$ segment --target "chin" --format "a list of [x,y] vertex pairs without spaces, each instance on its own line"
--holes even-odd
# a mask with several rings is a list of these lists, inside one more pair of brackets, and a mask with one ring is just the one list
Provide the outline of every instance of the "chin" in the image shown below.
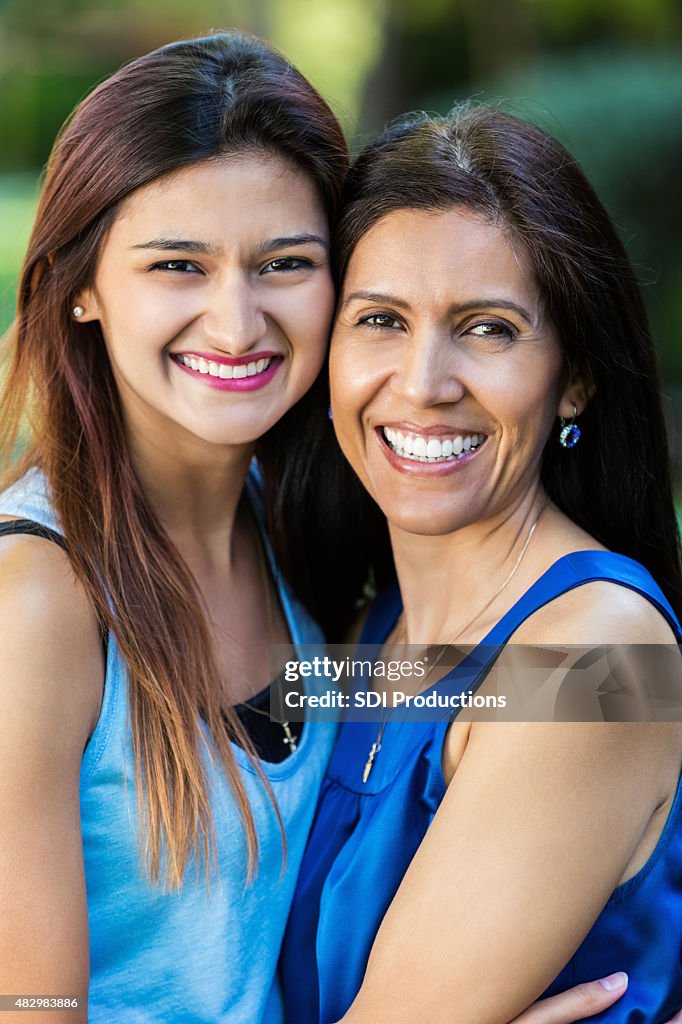
[[395,507],[382,506],[382,510],[386,516],[390,527],[418,536],[442,536],[453,533],[467,525],[476,518],[469,509],[468,514],[453,508],[451,503],[446,507],[435,507],[429,508],[428,503],[423,502],[416,506],[411,503],[407,506]]
[[279,414],[268,416],[248,417],[229,420],[222,420],[215,418],[204,419],[191,425],[187,424],[190,432],[207,444],[219,446],[241,446],[253,444],[265,435],[281,418]]

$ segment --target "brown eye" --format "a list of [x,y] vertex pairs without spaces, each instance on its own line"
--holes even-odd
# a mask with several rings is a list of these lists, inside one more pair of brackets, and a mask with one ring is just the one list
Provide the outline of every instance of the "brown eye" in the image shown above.
[[199,272],[195,264],[187,260],[169,260],[154,264],[151,270],[158,270],[176,272],[182,273]]
[[362,318],[359,322],[360,325],[365,325],[375,329],[401,329],[401,322],[391,315],[383,313],[378,313]]
[[495,321],[484,321],[476,324],[469,328],[468,332],[478,337],[501,339],[507,339],[511,340],[514,336],[512,329],[505,324]]
[[263,269],[260,273],[288,272],[311,268],[312,265],[310,261],[299,257],[281,257],[270,261]]

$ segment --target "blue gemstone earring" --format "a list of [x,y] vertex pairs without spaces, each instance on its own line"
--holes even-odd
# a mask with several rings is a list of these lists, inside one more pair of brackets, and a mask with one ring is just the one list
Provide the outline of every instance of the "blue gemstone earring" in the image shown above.
[[575,422],[577,415],[577,408],[574,402],[573,407],[574,412],[571,421],[567,422],[565,418],[561,417],[561,429],[559,437],[559,442],[563,448],[572,448],[576,446],[581,436],[581,431]]
[[333,414],[331,406],[329,406],[328,409],[327,414],[329,422],[333,422]]

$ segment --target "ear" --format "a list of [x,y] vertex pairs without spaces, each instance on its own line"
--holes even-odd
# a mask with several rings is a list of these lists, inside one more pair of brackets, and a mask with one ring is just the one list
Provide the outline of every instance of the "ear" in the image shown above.
[[571,376],[562,393],[557,410],[557,415],[565,419],[570,419],[575,415],[581,415],[596,391],[596,387],[591,378],[577,372]]
[[[95,292],[93,288],[83,288],[73,296],[70,306],[70,312],[72,319],[79,323],[95,321],[100,319],[100,306]],[[78,309],[83,311],[77,314]]]

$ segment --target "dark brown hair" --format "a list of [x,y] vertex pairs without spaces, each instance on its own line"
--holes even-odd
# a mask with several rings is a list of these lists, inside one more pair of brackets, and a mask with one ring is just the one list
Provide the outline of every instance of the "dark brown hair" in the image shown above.
[[354,248],[365,233],[384,215],[402,208],[443,210],[457,205],[475,210],[504,227],[524,248],[569,366],[578,369],[595,385],[595,393],[579,421],[584,436],[575,450],[562,450],[554,434],[544,448],[542,481],[551,499],[571,518],[605,546],[642,562],[658,581],[678,615],[682,618],[682,584],[679,537],[672,495],[671,471],[656,359],[642,298],[631,264],[608,215],[579,166],[562,145],[535,126],[516,117],[484,106],[464,105],[442,119],[419,114],[397,122],[362,151],[348,176],[344,194],[344,210],[336,237],[335,272],[340,284]]
[[[44,472],[73,565],[90,597],[103,629],[114,633],[127,667],[140,809],[146,820],[146,862],[153,880],[163,872],[167,885],[179,886],[190,856],[205,857],[207,867],[215,843],[202,748],[200,716],[204,716],[245,825],[251,873],[258,853],[255,825],[230,741],[236,738],[248,753],[267,786],[248,736],[224,697],[203,608],[194,579],[153,512],[133,468],[126,445],[117,392],[98,323],[76,325],[69,314],[75,293],[92,282],[99,248],[123,198],[154,179],[201,161],[249,151],[274,152],[308,173],[317,188],[333,228],[349,158],[342,130],[326,103],[294,67],[262,41],[235,32],[170,44],[125,66],[97,88],[75,111],[53,149],[20,283],[17,320],[11,335],[11,361],[2,396],[0,446],[6,469],[3,488],[34,465]],[[280,542],[312,545],[310,479],[311,445],[301,426],[316,416],[323,425],[326,383],[321,383],[261,444],[269,519]],[[26,416],[29,439],[20,460],[10,464]]]

